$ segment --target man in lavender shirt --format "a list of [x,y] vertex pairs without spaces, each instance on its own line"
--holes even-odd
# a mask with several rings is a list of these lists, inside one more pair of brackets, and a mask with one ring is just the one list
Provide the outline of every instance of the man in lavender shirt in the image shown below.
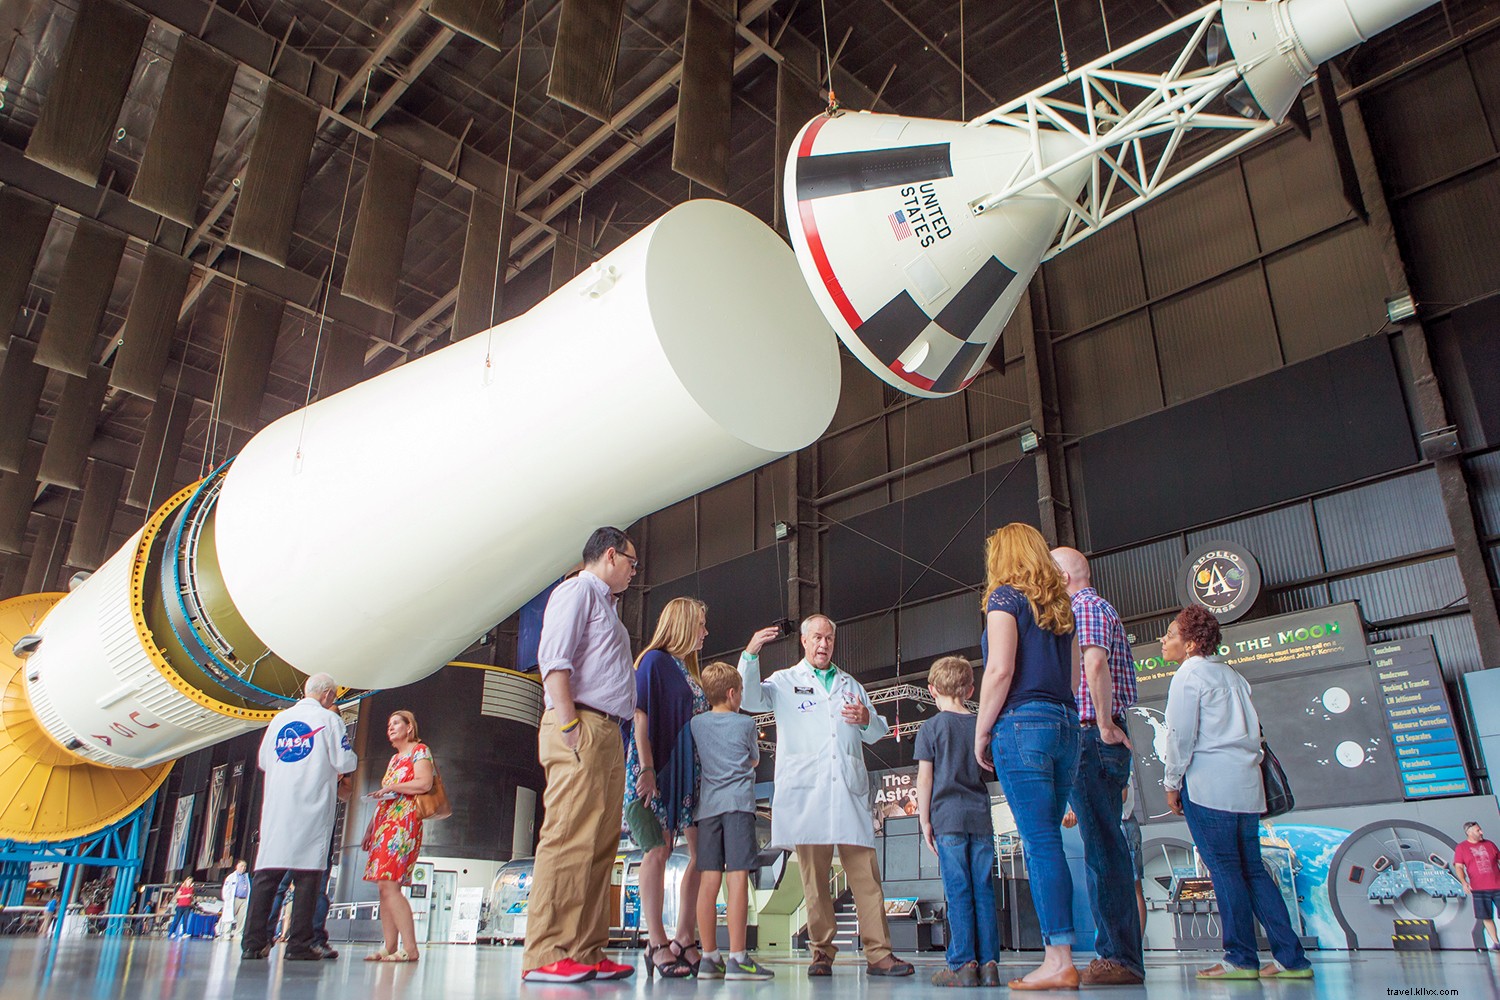
[[545,610],[539,648],[539,663],[545,691],[545,709],[539,726],[539,758],[545,772],[545,817],[535,857],[523,963],[523,981],[568,983],[629,977],[635,969],[608,959],[603,950],[608,941],[610,878],[619,838],[625,774],[621,726],[635,714],[635,683],[628,632],[618,615],[615,596],[626,590],[639,565],[634,544],[619,528],[596,528],[583,549],[583,571],[555,587]]

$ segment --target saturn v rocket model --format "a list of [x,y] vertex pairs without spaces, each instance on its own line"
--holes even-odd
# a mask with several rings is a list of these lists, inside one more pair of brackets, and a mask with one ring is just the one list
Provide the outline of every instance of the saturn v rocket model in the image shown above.
[[[1318,63],[1432,3],[1428,0],[1224,0],[966,124],[866,114],[820,116],[803,129],[791,151],[785,194],[795,256],[758,220],[727,204],[698,200],[675,208],[523,316],[297,411],[259,432],[230,464],[168,500],[128,543],[71,595],[31,595],[0,603],[0,839],[64,840],[118,821],[151,797],[175,757],[264,724],[317,670],[357,689],[399,686],[430,674],[563,573],[597,524],[628,522],[811,444],[829,424],[838,398],[839,364],[830,324],[856,356],[888,382],[914,395],[939,396],[962,389],[976,374],[1040,261],[1250,143],[1283,117]],[[1234,138],[1189,163],[1178,162],[1187,129],[1219,129]],[[1181,43],[1166,72],[1131,72],[1130,58]],[[1233,59],[1203,67],[1205,43],[1222,28]],[[1257,121],[1209,110],[1224,96],[1265,116]]]
[[837,345],[801,280],[791,251],[771,229],[734,205],[704,200],[677,206],[523,316],[292,413],[261,431],[229,465],[168,500],[125,546],[68,596],[35,595],[0,604],[5,693],[0,753],[0,839],[58,840],[120,820],[150,796],[175,757],[259,726],[298,697],[305,675],[323,670],[352,688],[386,688],[410,683],[436,670],[574,565],[589,533],[600,524],[625,524],[813,443],[832,418],[841,385]]
[[[1041,262],[1261,138],[1282,121],[1319,64],[1430,5],[1431,0],[1222,0],[1164,27],[964,124],[866,113],[818,117],[802,128],[789,153],[784,194],[793,245],[812,294],[847,348],[884,381],[910,394],[936,398],[962,389],[977,375]],[[1184,134],[1213,129],[1220,137],[1206,152],[1198,136],[1184,157]]]

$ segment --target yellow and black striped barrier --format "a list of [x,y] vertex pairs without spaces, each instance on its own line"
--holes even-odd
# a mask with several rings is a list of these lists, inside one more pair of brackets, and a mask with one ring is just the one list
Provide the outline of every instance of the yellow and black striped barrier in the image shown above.
[[1438,941],[1434,921],[1427,919],[1394,919],[1393,924],[1392,944],[1396,951],[1429,951],[1438,949]]

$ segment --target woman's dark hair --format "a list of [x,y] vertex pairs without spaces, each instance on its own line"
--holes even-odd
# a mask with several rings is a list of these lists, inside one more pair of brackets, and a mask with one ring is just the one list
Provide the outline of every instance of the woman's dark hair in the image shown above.
[[1221,629],[1218,621],[1214,615],[1206,609],[1197,605],[1191,605],[1184,608],[1176,617],[1180,637],[1183,642],[1193,644],[1197,656],[1213,656],[1219,648],[1221,637]]

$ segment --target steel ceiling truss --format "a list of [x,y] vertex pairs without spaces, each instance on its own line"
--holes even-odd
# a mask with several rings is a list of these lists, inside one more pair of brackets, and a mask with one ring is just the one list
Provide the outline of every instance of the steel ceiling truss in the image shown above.
[[[1278,127],[1277,122],[1208,110],[1239,82],[1246,67],[1227,62],[1219,66],[1207,65],[1203,53],[1210,33],[1221,25],[1221,4],[1214,3],[968,122],[971,127],[1001,125],[1024,130],[1031,136],[1030,155],[1007,186],[969,202],[976,216],[1013,197],[1049,197],[1064,203],[1069,215],[1043,260],[1070,247],[1144,204],[1230,157]],[[1045,162],[1040,137],[1047,132],[1068,133],[1082,146],[1066,158]],[[1144,72],[1123,67],[1127,59],[1149,51],[1159,59],[1171,41],[1179,48],[1166,72]],[[1056,186],[1055,176],[1083,161],[1091,161],[1091,173],[1083,191],[1075,198]],[[1216,131],[1223,134],[1213,149],[1184,155],[1184,138],[1190,130]]]

